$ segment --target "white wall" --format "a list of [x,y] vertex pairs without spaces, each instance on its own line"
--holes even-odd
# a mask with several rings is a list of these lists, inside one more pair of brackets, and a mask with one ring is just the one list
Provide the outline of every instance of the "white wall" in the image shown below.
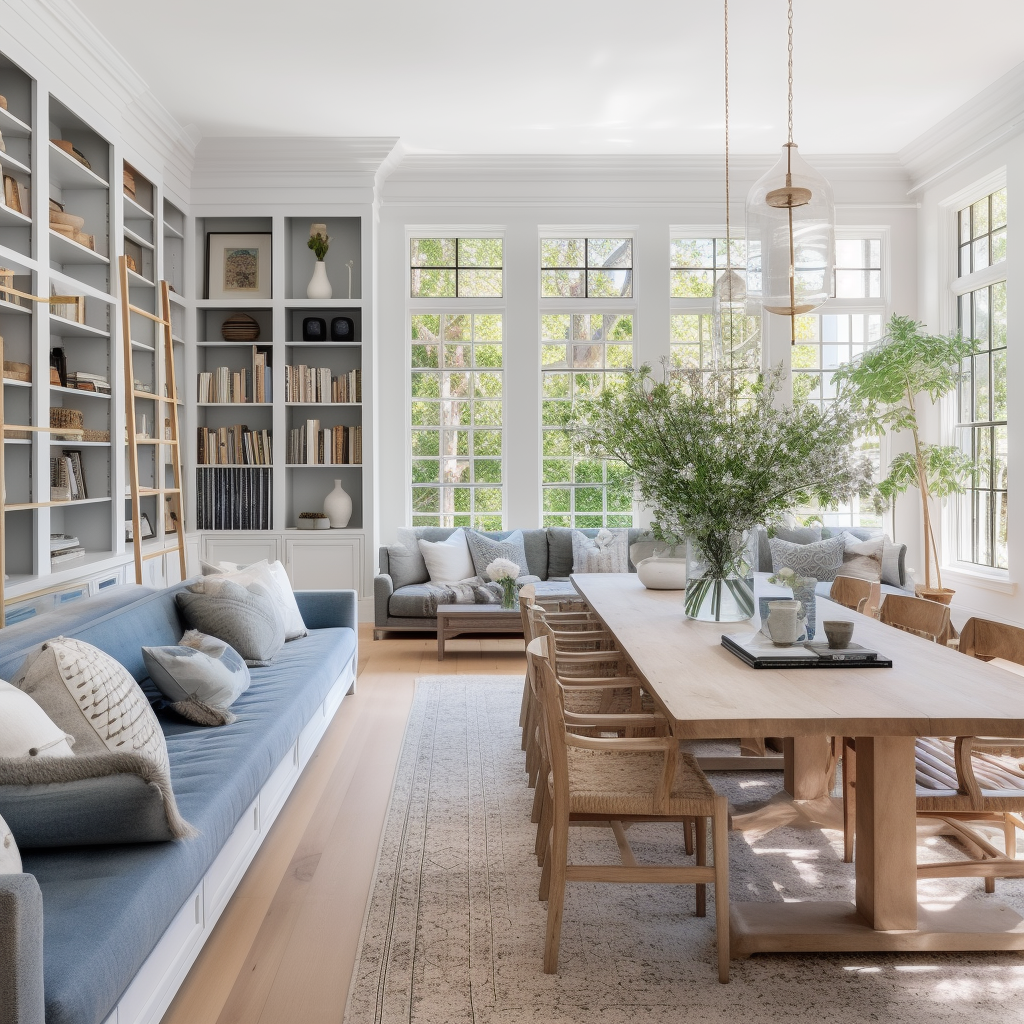
[[[541,525],[538,239],[541,226],[617,226],[636,232],[634,288],[636,304],[634,331],[638,361],[654,364],[669,353],[669,228],[683,226],[724,234],[724,179],[721,159],[673,157],[600,158],[407,157],[388,178],[382,190],[378,260],[378,359],[380,363],[377,436],[380,543],[393,543],[398,528],[411,522],[408,476],[409,435],[406,226],[458,229],[499,225],[505,231],[506,303],[505,349],[506,526],[527,528]],[[812,158],[812,162],[828,176],[836,192],[838,226],[880,228],[888,239],[888,308],[916,315],[917,201],[907,199],[907,176],[894,158]],[[740,158],[732,175],[732,231],[743,235],[743,199],[751,184],[775,159]],[[770,359],[776,363],[788,353],[788,322],[772,334]],[[896,535],[917,549],[916,520],[899,515]]]

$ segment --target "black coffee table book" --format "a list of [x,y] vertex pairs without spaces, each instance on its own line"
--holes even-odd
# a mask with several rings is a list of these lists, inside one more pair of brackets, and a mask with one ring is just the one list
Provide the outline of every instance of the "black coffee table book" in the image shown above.
[[753,633],[723,634],[721,638],[723,647],[755,669],[806,668],[892,668],[892,661],[876,652],[852,643],[845,649],[835,650],[829,648],[826,641],[815,641],[796,644],[790,647],[777,647],[759,631]]

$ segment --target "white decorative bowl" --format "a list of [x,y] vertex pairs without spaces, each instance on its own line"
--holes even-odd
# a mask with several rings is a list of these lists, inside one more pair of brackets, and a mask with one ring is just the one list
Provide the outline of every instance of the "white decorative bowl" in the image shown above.
[[297,528],[303,530],[330,530],[330,520],[327,518],[318,518],[314,519],[308,518],[297,518]]
[[647,589],[658,590],[684,590],[686,583],[686,559],[660,556],[652,556],[642,560],[636,565],[638,578]]

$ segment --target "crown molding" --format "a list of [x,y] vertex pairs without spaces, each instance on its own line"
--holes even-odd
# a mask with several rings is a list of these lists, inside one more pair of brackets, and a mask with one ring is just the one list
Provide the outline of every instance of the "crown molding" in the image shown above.
[[397,137],[327,138],[293,137],[212,137],[202,139],[197,146],[192,174],[192,190],[196,192],[233,188],[239,190],[279,187],[299,188],[376,189],[378,177],[398,142]]
[[915,192],[941,179],[1024,130],[1024,64],[1022,62],[901,149],[898,155],[911,180],[911,191]]

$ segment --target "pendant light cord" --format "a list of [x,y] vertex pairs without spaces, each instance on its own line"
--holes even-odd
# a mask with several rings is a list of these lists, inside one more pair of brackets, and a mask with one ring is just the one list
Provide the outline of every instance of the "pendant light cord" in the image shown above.
[[793,48],[793,0],[788,0],[788,143],[793,144]]
[[724,105],[725,115],[725,188],[726,210],[727,273],[726,277],[731,296],[732,285],[731,272],[731,235],[730,212],[730,115],[729,98],[730,94],[729,85],[729,0],[724,0],[724,61],[725,101]]

